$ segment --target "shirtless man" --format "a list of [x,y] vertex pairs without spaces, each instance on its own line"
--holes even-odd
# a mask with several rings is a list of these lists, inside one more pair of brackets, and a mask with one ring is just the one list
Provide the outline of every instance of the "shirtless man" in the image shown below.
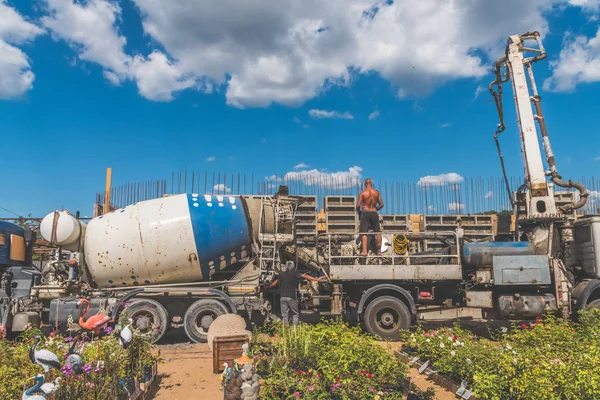
[[[358,201],[356,206],[356,210],[359,211],[362,204],[362,211],[360,215],[360,232],[367,232],[371,226],[374,232],[381,232],[377,210],[378,211],[384,207],[380,192],[374,189],[371,178],[367,178],[364,183],[365,184],[365,188],[359,195]],[[362,235],[362,242],[361,255],[365,256],[368,254],[367,239],[367,235]],[[381,255],[381,249],[382,239],[380,234],[376,235],[378,250],[376,255]]]

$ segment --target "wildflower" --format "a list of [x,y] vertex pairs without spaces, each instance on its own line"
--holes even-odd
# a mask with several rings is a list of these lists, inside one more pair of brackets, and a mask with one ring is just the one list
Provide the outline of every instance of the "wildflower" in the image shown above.
[[368,374],[367,375],[368,378],[372,378],[374,376],[370,373]]
[[514,358],[513,360],[514,364],[517,364],[518,363],[517,358]]
[[361,370],[361,374],[364,375],[368,374],[367,373],[365,370]]
[[456,341],[451,344],[455,347],[459,345],[459,342]]
[[301,396],[302,395],[298,392],[295,392],[294,395],[295,397],[300,398]]
[[554,359],[553,362],[555,364],[559,364],[562,362],[558,359]]
[[68,343],[72,342],[73,341],[73,337],[71,336],[69,336],[65,338],[65,342]]
[[423,335],[426,337],[429,337],[429,332],[427,332]]
[[440,348],[444,348],[446,346],[442,343],[440,343]]
[[70,375],[74,372],[73,371],[72,367],[68,365],[63,365],[65,366],[61,367],[61,372],[65,375]]
[[369,390],[369,392],[373,392],[375,390],[371,387],[367,390]]
[[477,381],[477,377],[475,374],[473,377],[474,382],[476,379]]
[[471,359],[468,358],[466,359],[467,363],[470,363],[468,364],[472,363]]
[[108,326],[104,328],[105,333],[108,335],[110,335],[113,329],[114,328],[112,328]]
[[378,395],[375,395],[374,398],[374,400],[379,400],[382,398]]
[[412,342],[416,342],[417,341],[414,337],[412,340]]
[[528,328],[526,327],[528,326],[524,323],[520,325],[522,326],[521,327],[524,329]]
[[455,334],[453,337],[453,340],[457,340],[458,338]]
[[430,342],[430,341],[429,337],[427,340],[426,338],[426,342]]
[[512,350],[512,348],[508,343],[506,346],[507,351],[508,350]]
[[455,356],[456,355],[455,351],[451,351],[450,355],[451,353],[451,356]]
[[464,348],[465,343],[464,342],[460,342],[460,346],[463,346]]
[[50,338],[51,337],[55,336],[56,332],[53,331],[49,333]]
[[92,370],[92,365],[90,364],[85,364],[82,368],[82,369],[86,374],[90,374]]
[[473,336],[472,335],[468,335],[469,340],[470,339],[473,339]]
[[314,387],[313,386],[309,386],[308,389],[308,390],[312,392],[314,389]]
[[448,336],[448,341],[452,341],[453,340],[452,336]]
[[438,331],[437,330],[433,332],[433,335],[436,336],[438,335]]

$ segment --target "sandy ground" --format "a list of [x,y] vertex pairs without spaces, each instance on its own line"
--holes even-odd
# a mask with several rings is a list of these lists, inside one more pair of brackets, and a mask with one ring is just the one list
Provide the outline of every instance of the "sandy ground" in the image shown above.
[[[207,344],[194,344],[188,341],[184,333],[176,330],[164,338],[161,344],[157,346],[164,360],[159,366],[157,381],[153,391],[153,399],[160,400],[186,400],[197,398],[210,400],[223,398],[223,392],[221,388],[219,374],[212,374],[212,353],[209,349]],[[416,369],[412,367],[410,374],[412,381],[420,388],[424,390],[430,387],[435,387],[437,400],[446,400],[457,399],[453,394],[437,386],[427,379],[426,375],[420,375]],[[399,342],[393,349],[402,348]]]

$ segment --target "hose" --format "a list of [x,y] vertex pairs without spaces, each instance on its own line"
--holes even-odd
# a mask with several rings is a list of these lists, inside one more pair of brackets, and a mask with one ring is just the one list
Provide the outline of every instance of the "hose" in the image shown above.
[[403,255],[407,254],[409,241],[404,235],[400,234],[396,235],[395,235],[393,240],[394,252],[399,255]]

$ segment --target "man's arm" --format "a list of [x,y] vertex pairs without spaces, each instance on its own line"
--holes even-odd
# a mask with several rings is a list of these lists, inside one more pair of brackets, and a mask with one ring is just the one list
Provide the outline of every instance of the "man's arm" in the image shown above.
[[359,211],[363,201],[363,192],[361,192],[358,197],[358,201],[356,205],[356,210]]
[[378,210],[376,211],[378,211],[384,207],[384,205],[381,194],[382,193],[378,192],[378,202],[379,204],[376,209]]
[[278,282],[278,279],[274,280],[269,286],[266,287],[269,289],[274,287],[277,286]]
[[326,279],[325,277],[317,278],[311,276],[307,274],[301,274],[300,277],[307,280],[312,281],[325,281]]

